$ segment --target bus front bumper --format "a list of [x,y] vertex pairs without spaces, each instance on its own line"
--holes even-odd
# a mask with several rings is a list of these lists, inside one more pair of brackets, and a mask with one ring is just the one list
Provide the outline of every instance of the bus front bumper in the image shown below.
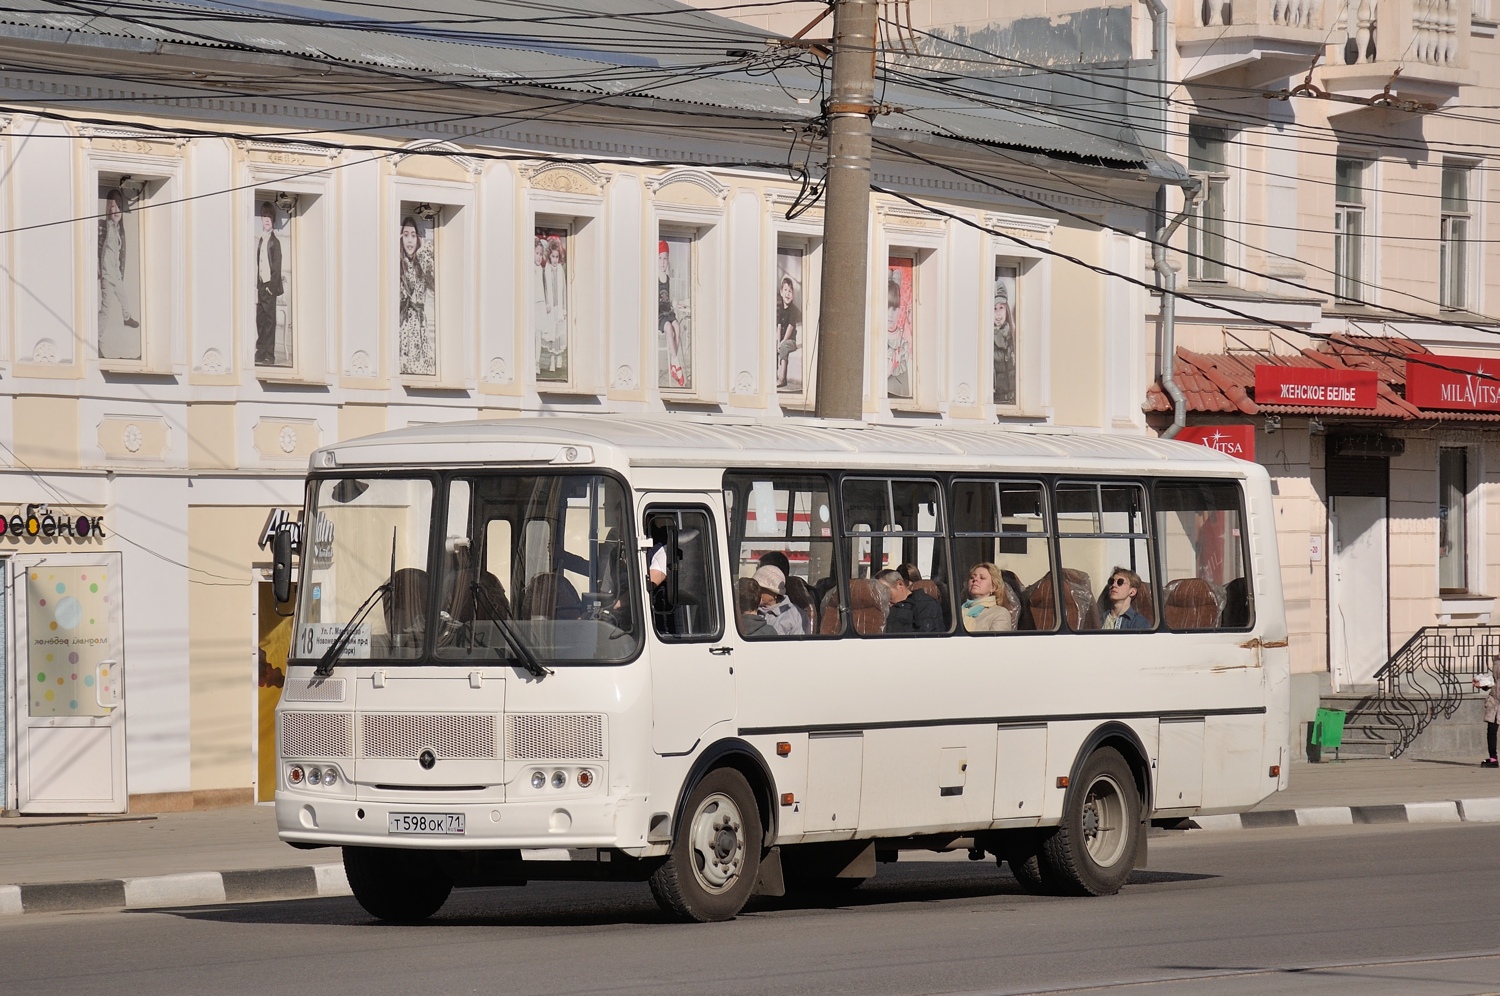
[[[644,828],[637,839],[621,840],[617,828],[623,801],[615,797],[527,803],[464,803],[424,800],[419,804],[408,802],[371,802],[278,791],[275,802],[279,838],[289,843],[319,846],[354,846],[453,849],[637,847],[645,844]],[[401,826],[437,827],[434,831],[403,832]],[[460,832],[454,816],[463,817]],[[421,819],[393,820],[392,816]],[[624,801],[624,808],[631,809],[630,801]]]

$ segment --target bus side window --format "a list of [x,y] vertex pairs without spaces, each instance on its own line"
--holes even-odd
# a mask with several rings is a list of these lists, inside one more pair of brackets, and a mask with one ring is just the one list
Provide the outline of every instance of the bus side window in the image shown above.
[[1054,504],[1062,565],[1059,598],[1069,628],[1078,631],[1101,630],[1134,631],[1155,629],[1158,621],[1153,583],[1153,560],[1144,489],[1138,484],[1115,482],[1061,482],[1056,485]]
[[[952,628],[951,599],[946,597],[949,570],[947,538],[938,482],[932,480],[849,477],[842,483],[843,521],[850,596],[849,623],[859,636],[948,633]],[[903,599],[912,603],[901,608]]]
[[774,582],[779,573],[782,585],[773,601],[768,598],[765,612],[735,612],[740,635],[753,639],[783,639],[807,636],[838,637],[842,631],[842,593],[838,583],[829,481],[824,475],[766,472],[725,474],[724,493],[729,528],[730,570],[737,596],[751,602],[750,583],[764,567],[776,572],[761,573],[761,581]]
[[1236,483],[1160,480],[1154,486],[1154,504],[1163,583],[1163,625],[1174,630],[1245,629],[1253,624],[1253,602],[1249,582],[1240,487]]
[[974,566],[989,562],[999,568],[1006,590],[997,598],[1011,609],[1014,619],[1013,631],[1054,631],[1059,626],[1045,488],[1039,481],[956,480],[952,486],[952,520],[954,561],[959,572],[956,603],[960,604],[967,598],[966,581]]
[[661,640],[675,642],[691,642],[720,639],[723,632],[719,585],[717,575],[717,548],[710,512],[702,507],[672,508],[653,506],[646,513],[646,533],[650,540],[646,577],[653,629]]

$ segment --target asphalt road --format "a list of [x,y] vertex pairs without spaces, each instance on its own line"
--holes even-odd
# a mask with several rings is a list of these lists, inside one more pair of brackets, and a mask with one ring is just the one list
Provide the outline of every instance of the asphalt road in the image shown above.
[[1152,838],[1151,870],[1140,872],[1119,896],[1101,900],[1024,897],[1010,877],[987,862],[916,862],[882,866],[880,876],[848,895],[757,901],[737,921],[689,926],[666,921],[639,885],[553,884],[457,892],[437,918],[422,927],[373,923],[350,898],[143,912],[35,915],[0,918],[0,991],[7,993],[283,993],[424,996],[441,993],[580,994],[988,993],[1123,990],[1180,993],[1500,993],[1500,824],[1439,827],[1379,826],[1186,834]]

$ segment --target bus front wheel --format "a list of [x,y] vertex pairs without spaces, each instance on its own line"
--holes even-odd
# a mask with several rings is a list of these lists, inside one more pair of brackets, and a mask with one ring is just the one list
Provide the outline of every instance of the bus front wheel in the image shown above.
[[1039,855],[1043,880],[1052,876],[1062,891],[1079,895],[1113,895],[1124,885],[1132,870],[1142,828],[1140,799],[1132,769],[1117,750],[1103,746],[1088,757],[1068,793],[1062,821],[1055,833],[1044,841]]
[[686,920],[705,922],[726,920],[735,916],[749,899],[758,874],[763,832],[754,794],[742,773],[730,768],[718,768],[705,775],[692,790],[684,810],[684,820],[676,830],[668,858],[649,879],[653,896],[664,910]]
[[366,912],[380,920],[411,922],[427,919],[441,908],[453,890],[452,882],[429,853],[409,850],[345,846],[343,850],[343,863],[353,895]]

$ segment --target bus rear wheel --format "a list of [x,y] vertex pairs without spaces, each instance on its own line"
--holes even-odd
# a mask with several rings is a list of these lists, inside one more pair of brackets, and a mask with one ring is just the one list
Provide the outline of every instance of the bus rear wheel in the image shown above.
[[395,849],[345,846],[343,850],[343,862],[352,893],[364,910],[376,919],[403,922],[414,922],[429,918],[444,905],[453,888],[451,880],[438,866],[432,855],[425,852]]
[[754,794],[744,776],[734,769],[722,768],[709,772],[694,786],[684,810],[685,819],[676,830],[668,858],[649,879],[653,896],[664,910],[687,921],[707,922],[727,920],[738,914],[750,897],[758,875],[763,839],[761,821]]
[[1117,750],[1105,746],[1089,755],[1066,797],[1062,821],[1055,833],[1046,839],[1038,855],[1042,880],[1052,879],[1061,892],[1078,895],[1111,895],[1119,891],[1131,874],[1141,832],[1141,802],[1132,770]]

